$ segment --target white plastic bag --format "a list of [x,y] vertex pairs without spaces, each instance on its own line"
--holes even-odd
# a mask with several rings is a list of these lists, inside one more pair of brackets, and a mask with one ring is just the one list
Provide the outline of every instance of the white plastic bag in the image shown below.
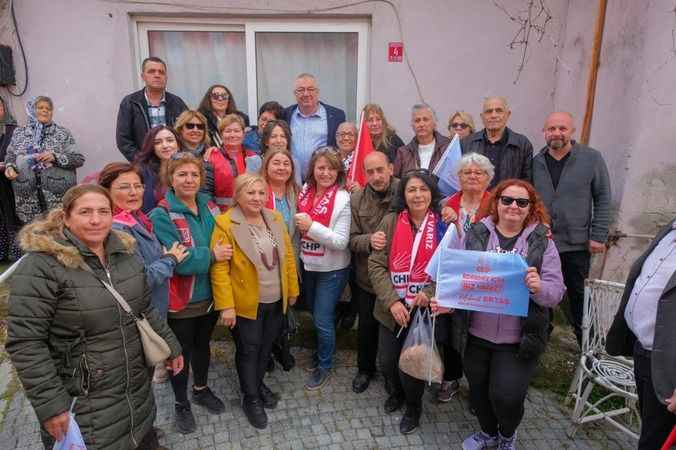
[[417,308],[416,312],[409,326],[408,333],[400,354],[399,363],[400,370],[412,377],[432,383],[441,383],[443,376],[443,365],[438,351],[435,344],[434,333],[434,318],[430,317],[429,309],[425,308]]

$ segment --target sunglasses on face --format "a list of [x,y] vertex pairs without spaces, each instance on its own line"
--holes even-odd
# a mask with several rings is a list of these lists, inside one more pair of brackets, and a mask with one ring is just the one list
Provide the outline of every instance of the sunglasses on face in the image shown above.
[[508,196],[500,196],[500,200],[501,204],[505,206],[509,206],[513,204],[512,203],[516,202],[517,206],[520,208],[527,208],[530,203],[530,199],[522,198],[516,198]]
[[457,129],[465,129],[469,127],[469,125],[465,123],[452,123],[450,127],[450,128]]
[[212,99],[215,100],[225,101],[229,100],[229,95],[225,93],[212,93],[211,96]]
[[186,129],[190,130],[194,129],[203,130],[205,129],[205,125],[201,123],[187,123],[184,125]]

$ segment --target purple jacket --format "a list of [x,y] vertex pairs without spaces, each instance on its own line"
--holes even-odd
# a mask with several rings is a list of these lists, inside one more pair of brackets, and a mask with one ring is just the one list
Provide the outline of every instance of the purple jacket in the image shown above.
[[[475,336],[494,343],[503,344],[508,343],[512,344],[521,342],[521,317],[481,312],[471,312],[469,333]],[[547,307],[554,307],[560,302],[566,289],[563,280],[559,255],[553,240],[549,239],[547,247],[544,253],[540,274],[541,280],[541,287],[537,295],[530,297],[539,305]],[[525,228],[514,247],[517,252],[525,257],[528,251],[527,238],[538,224],[532,224]],[[481,220],[490,232],[490,236],[486,251],[493,251],[500,244],[495,229],[495,225],[489,216]],[[465,249],[465,239],[464,237],[457,243],[457,248]]]

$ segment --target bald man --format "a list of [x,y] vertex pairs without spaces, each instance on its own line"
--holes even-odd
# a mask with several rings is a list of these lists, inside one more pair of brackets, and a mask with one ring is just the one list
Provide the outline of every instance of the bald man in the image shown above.
[[358,302],[358,372],[353,381],[353,392],[360,393],[367,389],[376,371],[376,361],[378,345],[379,324],[373,315],[376,298],[368,276],[368,258],[371,250],[381,250],[387,241],[384,232],[375,232],[383,217],[388,211],[397,191],[399,181],[393,177],[393,165],[389,162],[387,154],[376,151],[366,156],[363,162],[367,183],[364,189],[353,192],[351,196],[351,206],[352,218],[350,234],[350,248],[353,253],[353,260],[356,282],[352,297]]
[[610,217],[611,188],[607,167],[600,152],[574,141],[575,126],[572,114],[565,112],[554,112],[547,117],[543,130],[546,145],[533,160],[533,172],[534,184],[551,216],[553,237],[560,255],[563,275],[571,311],[568,319],[573,327],[579,344],[581,343],[581,329],[583,312],[584,280],[589,274],[591,254],[604,252],[607,239]]
[[533,146],[527,137],[508,128],[507,123],[511,114],[505,97],[488,97],[484,100],[481,117],[485,128],[461,140],[462,154],[474,152],[484,155],[489,158],[495,169],[495,174],[489,186],[490,190],[503,180],[513,178],[522,179],[532,183],[532,170]]

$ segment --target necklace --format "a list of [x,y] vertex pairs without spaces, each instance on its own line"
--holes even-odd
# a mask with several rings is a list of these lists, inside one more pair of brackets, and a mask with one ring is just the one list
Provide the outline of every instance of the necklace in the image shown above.
[[[273,270],[279,263],[279,258],[277,250],[278,244],[269,228],[268,229],[267,224],[264,228],[249,224],[248,228],[254,245],[259,253],[262,262],[268,271]],[[261,239],[265,239],[268,240],[273,249],[272,254],[272,263],[269,263],[267,256],[264,251],[261,244]]]

